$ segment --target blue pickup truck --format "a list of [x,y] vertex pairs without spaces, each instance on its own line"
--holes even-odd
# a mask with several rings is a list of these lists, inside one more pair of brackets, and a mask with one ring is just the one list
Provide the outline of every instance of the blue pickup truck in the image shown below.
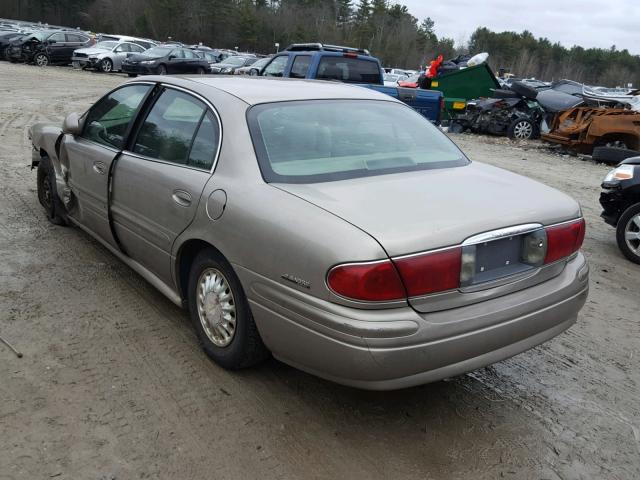
[[294,44],[274,56],[261,72],[261,76],[338,81],[354,84],[384,93],[402,101],[413,108],[435,124],[439,124],[443,97],[442,92],[427,90],[384,86],[383,79],[383,71],[378,59],[371,56],[367,50],[316,43],[307,43],[303,44]]

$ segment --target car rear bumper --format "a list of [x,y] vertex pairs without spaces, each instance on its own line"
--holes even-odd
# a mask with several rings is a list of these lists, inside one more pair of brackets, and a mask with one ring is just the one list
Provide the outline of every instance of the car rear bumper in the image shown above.
[[300,369],[338,383],[371,390],[389,390],[409,387],[459,375],[510,357],[549,340],[571,326],[588,295],[588,267],[583,255],[578,253],[557,277],[527,289],[464,307],[424,314],[420,314],[408,307],[385,310],[364,310],[345,307],[313,298],[296,290],[258,276],[240,267],[235,267],[245,287],[257,326],[266,345],[277,358]]

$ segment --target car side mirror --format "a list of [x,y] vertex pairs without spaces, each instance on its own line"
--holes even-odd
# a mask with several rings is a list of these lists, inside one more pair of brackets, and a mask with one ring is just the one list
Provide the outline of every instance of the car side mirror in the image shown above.
[[177,58],[175,55],[170,55],[168,58],[169,61],[174,59]]
[[56,40],[53,40],[51,39],[46,42],[49,44],[55,44],[56,42]]
[[76,113],[71,113],[64,119],[62,130],[64,134],[79,135],[82,131],[82,124],[80,116]]

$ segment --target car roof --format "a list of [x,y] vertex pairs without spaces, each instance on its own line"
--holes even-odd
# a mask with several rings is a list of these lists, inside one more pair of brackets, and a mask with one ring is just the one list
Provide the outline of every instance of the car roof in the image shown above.
[[280,78],[276,79],[260,77],[236,78],[238,77],[220,78],[199,75],[197,76],[178,76],[174,77],[162,76],[147,77],[144,79],[188,88],[205,96],[207,88],[215,88],[237,98],[250,105],[265,103],[287,101],[329,99],[360,99],[379,100],[397,102],[391,96],[366,88],[330,81],[308,80]]

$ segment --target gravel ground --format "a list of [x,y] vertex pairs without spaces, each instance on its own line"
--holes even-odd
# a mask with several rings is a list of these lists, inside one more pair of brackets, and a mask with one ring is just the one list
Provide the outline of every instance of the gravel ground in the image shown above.
[[640,477],[639,326],[640,267],[625,261],[615,246],[614,231],[599,219],[598,185],[608,169],[588,161],[553,154],[536,142],[515,145],[504,139],[462,135],[452,137],[472,159],[490,163],[536,179],[567,192],[581,203],[589,226],[584,249],[592,268],[590,297],[575,327],[546,344],[497,365],[448,381],[402,391],[379,393],[360,391],[325,382],[272,360],[250,371],[230,373],[212,364],[200,350],[186,315],[82,231],[49,225],[36,199],[35,172],[29,171],[30,152],[26,126],[41,121],[61,122],[66,113],[83,110],[124,78],[52,67],[44,69],[1,62],[0,71],[0,333],[24,353],[22,360],[0,344],[0,479],[121,479],[354,478],[463,479],[628,479]]

